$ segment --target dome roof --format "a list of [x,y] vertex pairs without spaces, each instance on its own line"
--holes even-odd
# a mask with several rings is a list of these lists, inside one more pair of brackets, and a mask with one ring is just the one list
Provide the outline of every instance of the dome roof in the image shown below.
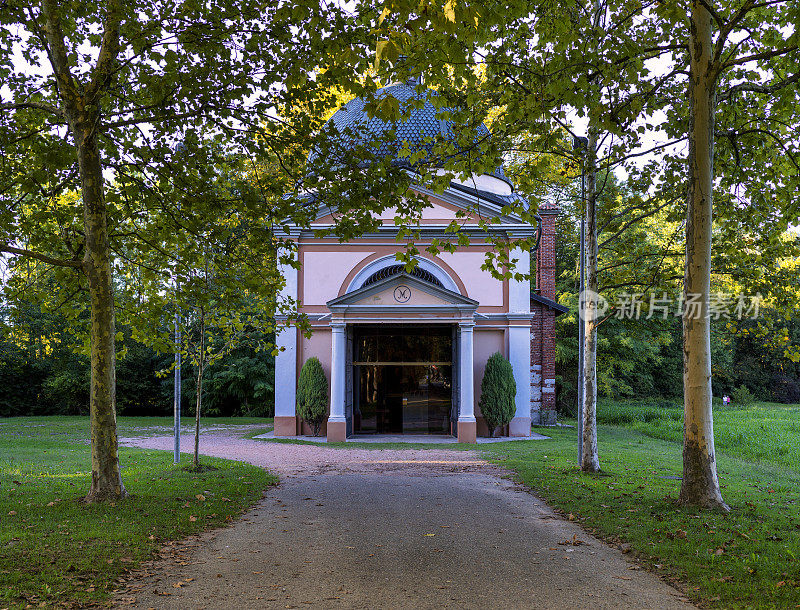
[[[436,91],[428,89],[417,92],[417,80],[411,79],[405,83],[392,85],[379,89],[374,96],[379,100],[389,95],[398,100],[402,116],[397,122],[387,122],[375,117],[370,117],[365,110],[366,102],[365,98],[355,98],[336,111],[326,124],[325,128],[333,127],[336,133],[330,140],[332,154],[336,155],[336,149],[342,152],[352,150],[361,144],[378,157],[390,155],[393,163],[411,168],[410,155],[421,150],[431,152],[437,139],[454,140],[458,135],[452,120],[440,117],[449,109],[436,107],[429,99],[438,95]],[[501,165],[492,172],[466,181],[456,180],[450,186],[474,193],[503,205],[523,203],[528,208],[528,202],[515,191],[513,184],[505,174]],[[490,132],[482,122],[475,130],[474,140],[490,137]],[[308,158],[309,166],[321,155],[319,149],[312,149]],[[409,102],[415,100],[425,101],[420,108],[410,108]],[[386,132],[393,132],[393,137],[386,137]]]
[[[367,146],[379,157],[391,155],[395,161],[407,163],[407,153],[400,153],[407,145],[412,154],[420,150],[431,151],[436,138],[454,139],[456,135],[452,121],[439,117],[447,108],[437,109],[429,98],[437,95],[435,91],[429,90],[418,92],[413,80],[407,83],[391,85],[380,89],[376,92],[376,99],[381,99],[389,95],[399,100],[401,112],[405,115],[408,110],[408,102],[414,100],[424,100],[424,105],[420,108],[413,108],[408,115],[395,122],[386,122],[376,117],[369,117],[365,110],[366,100],[362,98],[355,98],[338,110],[327,123],[336,129],[337,134],[336,141],[349,150],[359,143]],[[489,136],[489,132],[485,125],[480,124],[476,131],[476,139]],[[383,135],[389,131],[394,131],[394,138],[388,141]],[[318,156],[313,151],[308,159],[311,161]]]

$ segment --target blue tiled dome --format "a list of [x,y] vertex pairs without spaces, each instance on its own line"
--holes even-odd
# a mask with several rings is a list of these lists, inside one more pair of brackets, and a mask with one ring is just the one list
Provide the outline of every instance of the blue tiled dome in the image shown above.
[[[395,123],[388,123],[376,117],[370,118],[364,110],[366,102],[363,98],[355,98],[337,111],[329,121],[338,133],[336,140],[343,149],[350,149],[359,144],[367,146],[375,154],[381,157],[389,155],[398,162],[406,162],[406,153],[401,153],[407,144],[411,153],[421,150],[430,151],[436,138],[453,139],[456,135],[451,121],[439,117],[447,109],[437,109],[428,99],[430,95],[436,96],[435,92],[428,90],[418,94],[414,80],[406,84],[397,84],[382,88],[376,94],[377,100],[389,95],[398,100],[403,117]],[[410,116],[406,116],[409,100],[425,100],[423,107],[411,109]],[[488,136],[490,131],[481,123],[475,134],[476,139]],[[394,138],[389,140],[383,135],[389,131],[394,131]],[[317,156],[317,152],[312,152],[308,161],[313,161]]]

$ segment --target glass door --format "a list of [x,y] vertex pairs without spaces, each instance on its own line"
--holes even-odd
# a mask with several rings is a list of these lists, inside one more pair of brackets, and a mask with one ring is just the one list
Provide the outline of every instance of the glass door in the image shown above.
[[354,431],[364,433],[449,434],[452,386],[452,329],[448,326],[410,327],[355,327],[354,332],[354,363],[357,382],[357,401],[355,406]]

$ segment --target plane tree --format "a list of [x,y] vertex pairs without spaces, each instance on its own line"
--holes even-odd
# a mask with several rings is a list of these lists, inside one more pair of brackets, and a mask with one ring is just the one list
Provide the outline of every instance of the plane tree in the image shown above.
[[[331,85],[343,76],[335,70],[312,72],[340,51],[339,40],[358,36],[351,17],[337,7],[251,0],[217,0],[207,3],[155,0],[84,2],[78,0],[4,1],[0,14],[0,250],[9,269],[22,257],[48,266],[77,308],[86,310],[90,352],[91,484],[86,501],[122,498],[127,494],[120,474],[116,429],[116,315],[130,321],[164,296],[164,287],[193,266],[191,244],[202,238],[202,221],[219,217],[221,208],[237,209],[249,222],[248,254],[228,262],[254,271],[270,250],[286,257],[292,245],[278,229],[293,221],[304,226],[312,214],[298,184],[318,120],[334,101]],[[265,158],[275,170],[259,176],[258,197],[237,195],[224,198],[215,190],[221,161],[234,157],[248,161]],[[133,287],[142,294],[142,307],[115,311],[114,291]],[[257,292],[274,296],[281,281],[274,264],[250,276],[269,275],[269,281],[247,283]],[[146,333],[142,322],[132,326]]]

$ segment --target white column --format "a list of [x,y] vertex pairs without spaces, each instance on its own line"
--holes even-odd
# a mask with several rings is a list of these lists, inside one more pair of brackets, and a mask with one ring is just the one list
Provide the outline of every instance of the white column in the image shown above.
[[530,326],[509,326],[508,335],[509,342],[508,346],[509,360],[511,364],[516,384],[516,393],[515,400],[516,410],[515,415],[510,424],[510,436],[530,436],[530,395],[531,391],[530,374]]
[[331,394],[330,413],[328,422],[346,422],[345,413],[346,352],[345,324],[341,323],[334,323],[330,325],[332,330],[331,351]]
[[[513,279],[509,279],[509,313],[530,313],[530,280],[526,280],[518,281]],[[517,263],[512,271],[526,274],[530,273],[530,252],[518,248],[511,251],[510,255],[512,260],[517,258]]]
[[288,326],[278,327],[276,331],[276,346],[283,349],[275,356],[275,417],[287,416],[294,417],[296,405],[297,361],[297,328],[290,324]]
[[476,422],[474,407],[474,373],[473,342],[473,331],[474,323],[460,323],[459,368],[459,382],[460,386],[459,405],[459,415],[458,422],[465,423],[471,423]]

